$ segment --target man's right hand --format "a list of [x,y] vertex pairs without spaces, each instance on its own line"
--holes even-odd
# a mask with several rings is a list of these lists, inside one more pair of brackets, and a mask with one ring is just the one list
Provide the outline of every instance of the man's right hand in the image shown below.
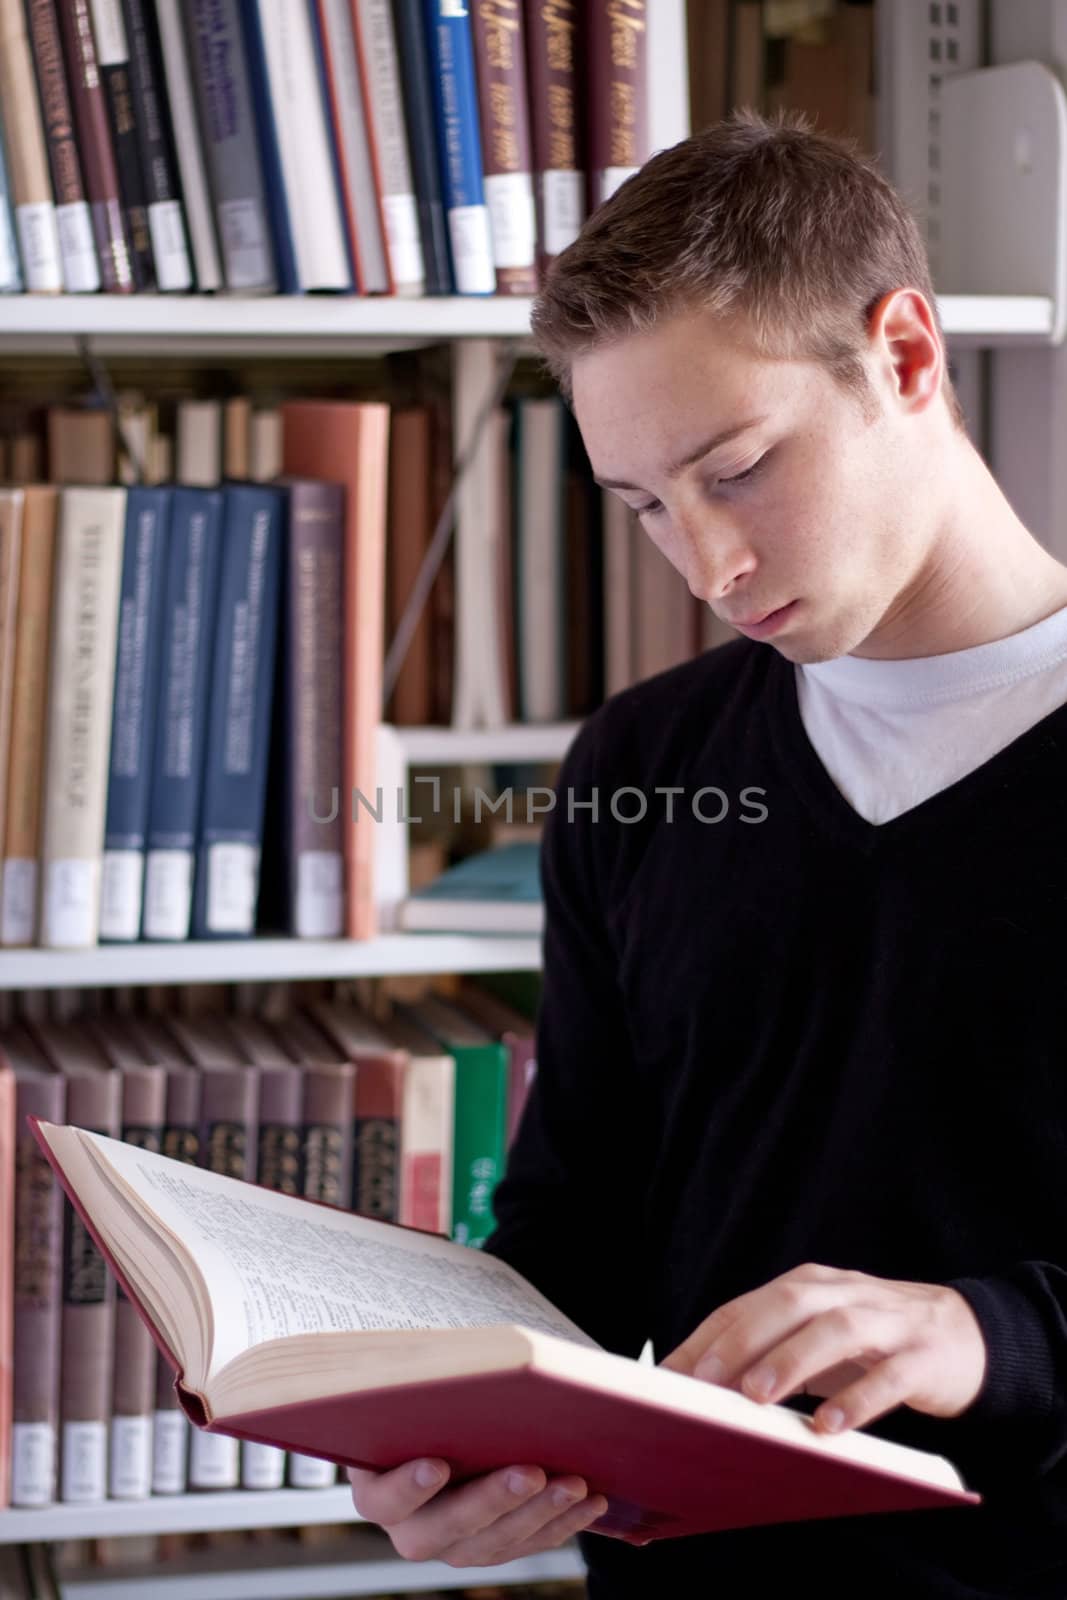
[[[411,1561],[440,1560],[455,1568],[492,1566],[558,1547],[602,1516],[608,1508],[604,1495],[588,1496],[585,1480],[570,1475],[549,1480],[541,1468],[527,1465],[506,1468],[456,1486],[448,1486],[448,1464],[436,1458],[410,1462],[386,1472],[347,1468],[355,1510],[364,1518],[383,1527],[400,1556]],[[438,1475],[426,1483],[419,1481],[424,1468]]]

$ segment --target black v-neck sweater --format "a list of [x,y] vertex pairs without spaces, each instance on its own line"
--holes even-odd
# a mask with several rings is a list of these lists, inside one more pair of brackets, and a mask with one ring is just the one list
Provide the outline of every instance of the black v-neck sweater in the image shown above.
[[495,1202],[497,1229],[486,1248],[514,1264],[607,1348],[636,1356],[648,1337],[662,1360],[716,1307],[808,1261],[903,1280],[953,1284],[973,1307],[989,1349],[985,1387],[964,1417],[938,1421],[900,1407],[870,1431],[947,1456],[984,1498],[982,1506],[780,1525],[631,1547],[606,1537],[582,1536],[593,1600],[667,1593],[697,1600],[790,1592],[802,1575],[826,1597],[1067,1597],[1067,706],[1057,709],[971,773],[888,823],[868,824],[842,797],[807,739],[797,704],[794,667],[768,646],[740,640],[617,695],[584,727],[565,763],[541,858],[547,919],[537,1078]]

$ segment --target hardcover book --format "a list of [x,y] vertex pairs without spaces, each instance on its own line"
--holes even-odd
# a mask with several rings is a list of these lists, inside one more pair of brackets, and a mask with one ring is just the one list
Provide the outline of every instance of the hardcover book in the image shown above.
[[538,934],[542,931],[544,917],[539,878],[538,845],[531,841],[523,841],[476,853],[445,871],[430,884],[414,892],[401,906],[399,926],[408,931]]
[[600,1348],[507,1263],[446,1240],[187,1167],[83,1129],[33,1120],[34,1131],[63,1185],[175,1371],[178,1394],[188,1415],[205,1431],[301,1450],[344,1465],[385,1470],[426,1454],[446,1459],[455,1482],[517,1462],[537,1462],[549,1473],[580,1473],[609,1506],[591,1530],[635,1544],[732,1527],[978,1503],[948,1460],[860,1432],[821,1436],[802,1414]]

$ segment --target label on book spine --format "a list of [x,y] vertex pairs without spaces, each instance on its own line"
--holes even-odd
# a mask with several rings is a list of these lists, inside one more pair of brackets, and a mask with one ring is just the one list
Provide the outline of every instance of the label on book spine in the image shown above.
[[299,854],[297,866],[296,935],[301,938],[339,938],[343,932],[344,899],[343,894],[343,857],[340,852],[322,851],[304,851]]
[[189,850],[153,850],[148,853],[145,872],[144,897],[144,934],[146,938],[165,940],[185,940],[188,936],[192,896],[193,855]]
[[175,199],[151,203],[148,207],[148,221],[158,288],[165,292],[180,292],[192,288],[192,269],[183,226],[181,203]]
[[253,931],[258,878],[259,848],[245,843],[227,842],[210,846],[208,853],[207,925],[211,933],[249,934]]
[[557,256],[575,240],[580,230],[584,215],[584,179],[581,171],[569,170],[549,170],[544,172],[542,190],[543,212],[544,250],[547,256]]
[[255,199],[221,201],[217,208],[226,267],[227,287],[231,289],[260,289],[270,278],[273,270],[268,241],[264,229],[264,218],[260,207]]
[[186,1458],[190,1426],[182,1411],[156,1411],[154,1418],[152,1452],[152,1492],[156,1494],[175,1494],[184,1492],[186,1485]]
[[62,1429],[61,1462],[61,1500],[70,1503],[85,1503],[105,1500],[107,1492],[107,1424],[103,1421],[65,1422]]
[[607,167],[603,172],[601,204],[610,199],[619,187],[640,169],[632,166],[620,167]]
[[239,1483],[239,1445],[237,1439],[193,1429],[190,1438],[188,1483],[190,1488],[236,1488]]
[[143,1499],[148,1497],[152,1488],[152,1447],[153,1429],[151,1416],[114,1416],[111,1423],[109,1495],[113,1498],[130,1499]]
[[531,178],[528,173],[503,173],[485,176],[486,201],[490,216],[493,256],[497,268],[530,268],[535,263],[536,241],[535,211]]
[[397,288],[423,285],[425,275],[418,223],[416,200],[412,193],[382,195],[382,207],[390,265]]
[[56,1490],[56,1429],[52,1424],[44,1422],[15,1423],[12,1430],[11,1501],[14,1506],[33,1507],[46,1505],[54,1501]]
[[58,860],[46,863],[44,885],[42,942],[46,947],[81,948],[94,946],[97,939],[100,861],[86,859]]
[[294,1453],[290,1456],[289,1471],[290,1485],[295,1488],[318,1489],[333,1486],[336,1480],[336,1467],[333,1463],[300,1454]]
[[0,944],[15,946],[33,943],[36,930],[37,861],[8,858],[2,865],[2,885],[0,889]]
[[100,938],[117,941],[137,941],[140,928],[144,867],[144,856],[140,850],[107,850],[103,859],[101,886]]
[[462,294],[488,294],[494,291],[496,285],[488,207],[484,205],[452,207],[448,212],[448,225],[458,292]]
[[57,205],[56,217],[63,271],[65,292],[94,292],[100,289],[99,265],[93,238],[89,204],[83,200]]
[[62,287],[61,259],[54,203],[50,200],[45,202],[25,203],[16,207],[16,224],[27,289],[33,292],[59,292]]
[[284,1486],[286,1454],[284,1450],[264,1444],[244,1442],[241,1447],[241,1483],[243,1488],[263,1490],[277,1489]]

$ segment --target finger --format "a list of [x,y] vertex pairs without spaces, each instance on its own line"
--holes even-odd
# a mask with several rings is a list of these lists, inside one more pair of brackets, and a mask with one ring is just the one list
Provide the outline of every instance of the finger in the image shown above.
[[[543,1549],[554,1548],[569,1536],[576,1517],[580,1524],[586,1515],[589,1502],[586,1481],[580,1478],[570,1476],[549,1482],[543,1490],[524,1505],[504,1515],[475,1535],[458,1541],[441,1552],[441,1558],[454,1567],[490,1566],[514,1560],[520,1548],[536,1546]],[[606,1510],[606,1501],[600,1496],[602,1507]]]
[[[704,1381],[739,1387],[747,1371],[758,1364],[777,1370],[777,1347],[798,1336],[822,1317],[859,1308],[877,1311],[876,1293],[864,1282],[846,1282],[844,1273],[839,1282],[811,1282],[793,1277],[768,1285],[764,1297],[750,1308],[748,1315],[732,1324],[720,1338],[707,1348],[694,1368],[693,1375]],[[840,1342],[828,1344],[826,1358],[804,1375],[811,1376],[836,1362],[854,1359],[860,1347],[858,1343],[842,1348]]]
[[408,1559],[417,1561],[435,1558],[462,1541],[472,1539],[498,1520],[543,1491],[547,1476],[541,1468],[527,1464],[502,1470],[447,1489],[412,1514],[396,1522],[382,1524],[399,1554]]
[[[733,1381],[727,1368],[740,1369],[745,1362],[739,1357],[730,1362],[729,1334],[766,1325],[765,1345],[784,1335],[796,1321],[801,1307],[808,1304],[814,1309],[833,1303],[842,1289],[857,1290],[876,1281],[866,1274],[809,1263],[805,1263],[779,1276],[767,1284],[725,1303],[701,1323],[696,1330],[659,1364],[665,1367],[721,1384]],[[706,1371],[696,1372],[705,1357],[710,1358]],[[711,1358],[717,1359],[722,1365],[717,1376]],[[812,1291],[822,1287],[830,1293],[813,1296]],[[754,1359],[759,1350],[748,1351],[748,1360]],[[768,1321],[777,1318],[777,1333]],[[724,1344],[728,1347],[726,1357],[721,1351]]]
[[898,1351],[872,1368],[862,1379],[831,1396],[814,1414],[812,1419],[819,1432],[836,1433],[864,1426],[904,1404],[920,1391],[924,1361],[923,1352],[912,1349]]
[[886,1358],[909,1341],[912,1331],[908,1318],[899,1310],[852,1304],[839,1304],[817,1315],[785,1340],[762,1354],[758,1361],[739,1376],[740,1391],[756,1401],[774,1403],[803,1390],[809,1380],[813,1380],[829,1368],[856,1361],[866,1368]]
[[406,1463],[390,1471],[382,1472],[351,1467],[346,1469],[352,1488],[353,1505],[360,1516],[381,1526],[402,1521],[436,1495],[447,1483],[450,1471],[448,1464],[439,1458],[425,1458]]
[[556,1549],[599,1520],[608,1510],[608,1501],[600,1494],[587,1497],[570,1511],[559,1516],[544,1526],[540,1532],[509,1552],[507,1559],[511,1560],[540,1553],[545,1550]]

